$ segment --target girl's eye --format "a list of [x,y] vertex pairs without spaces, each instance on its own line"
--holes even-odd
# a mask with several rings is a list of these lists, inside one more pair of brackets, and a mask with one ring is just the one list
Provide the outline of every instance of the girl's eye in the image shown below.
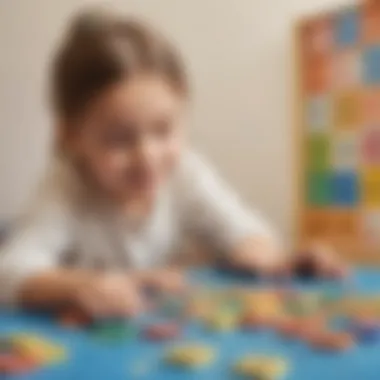
[[125,130],[121,130],[123,131],[110,131],[104,134],[103,137],[103,143],[109,147],[123,147],[132,145],[136,139],[136,134],[131,131]]

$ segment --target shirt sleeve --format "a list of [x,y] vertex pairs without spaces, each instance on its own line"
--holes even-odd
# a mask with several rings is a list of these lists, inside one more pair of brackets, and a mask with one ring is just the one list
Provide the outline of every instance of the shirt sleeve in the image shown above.
[[246,206],[232,189],[225,183],[211,166],[201,157],[193,153],[189,153],[184,163],[182,175],[182,183],[184,186],[181,192],[184,202],[184,217],[187,228],[192,232],[200,236],[210,245],[225,252],[233,250],[236,246],[246,238],[258,236],[268,237],[277,240],[277,237],[272,228],[259,213],[251,210]]
[[69,238],[69,225],[68,210],[65,203],[57,193],[57,192],[50,188],[44,188],[36,197],[31,208],[15,224],[15,229],[11,232],[10,236],[0,248],[0,303],[11,305],[17,303],[20,285],[31,276],[55,267],[59,265],[61,256],[68,244]]

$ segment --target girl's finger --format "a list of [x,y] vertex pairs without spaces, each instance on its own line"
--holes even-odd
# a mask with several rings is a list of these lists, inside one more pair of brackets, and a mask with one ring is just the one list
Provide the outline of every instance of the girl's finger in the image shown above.
[[91,295],[89,294],[82,298],[82,307],[93,317],[97,319],[100,318],[104,318],[109,316],[107,305],[97,296]]
[[133,300],[122,291],[115,293],[109,293],[105,294],[102,303],[103,303],[108,315],[114,317],[126,317],[133,313],[136,306],[134,306],[135,301]]

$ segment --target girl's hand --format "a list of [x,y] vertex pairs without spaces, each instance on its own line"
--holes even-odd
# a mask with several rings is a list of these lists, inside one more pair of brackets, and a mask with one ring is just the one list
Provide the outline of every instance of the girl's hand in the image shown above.
[[245,271],[251,271],[262,275],[269,276],[285,275],[287,272],[287,268],[285,264],[284,256],[276,244],[272,239],[264,237],[253,237],[246,240],[233,252],[228,256],[227,263],[233,269]]
[[336,252],[332,247],[325,243],[316,241],[309,243],[295,255],[293,259],[293,267],[297,272],[297,268],[301,268],[302,273],[302,267],[308,267],[314,276],[324,278],[344,278],[348,276],[350,272],[349,266],[340,259]]
[[75,298],[76,305],[87,313],[94,317],[102,318],[107,317],[125,317],[133,315],[140,311],[142,307],[137,285],[133,278],[129,277],[125,274],[96,274],[83,279],[82,283],[78,286]]
[[141,272],[136,274],[137,282],[143,287],[147,287],[159,292],[167,292],[176,293],[183,292],[186,288],[186,284],[184,272],[180,270],[173,268],[168,268],[166,269],[162,269],[152,270]]

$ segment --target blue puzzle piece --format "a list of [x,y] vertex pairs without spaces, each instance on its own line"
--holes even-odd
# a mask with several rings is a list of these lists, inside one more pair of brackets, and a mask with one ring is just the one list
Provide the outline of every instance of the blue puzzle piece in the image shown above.
[[337,16],[336,24],[335,37],[336,43],[338,47],[346,47],[355,45],[359,41],[360,29],[360,19],[359,14],[355,9],[350,9],[343,12]]
[[349,322],[348,326],[358,341],[364,343],[378,343],[380,340],[380,325],[377,321],[363,322],[354,320]]
[[380,45],[375,45],[368,48],[364,51],[363,60],[363,70],[364,80],[365,84],[369,85],[374,84],[380,84]]
[[352,172],[341,172],[334,174],[332,181],[333,193],[333,204],[341,206],[347,206],[351,207],[356,205],[359,201],[359,186],[358,179],[356,174]]

